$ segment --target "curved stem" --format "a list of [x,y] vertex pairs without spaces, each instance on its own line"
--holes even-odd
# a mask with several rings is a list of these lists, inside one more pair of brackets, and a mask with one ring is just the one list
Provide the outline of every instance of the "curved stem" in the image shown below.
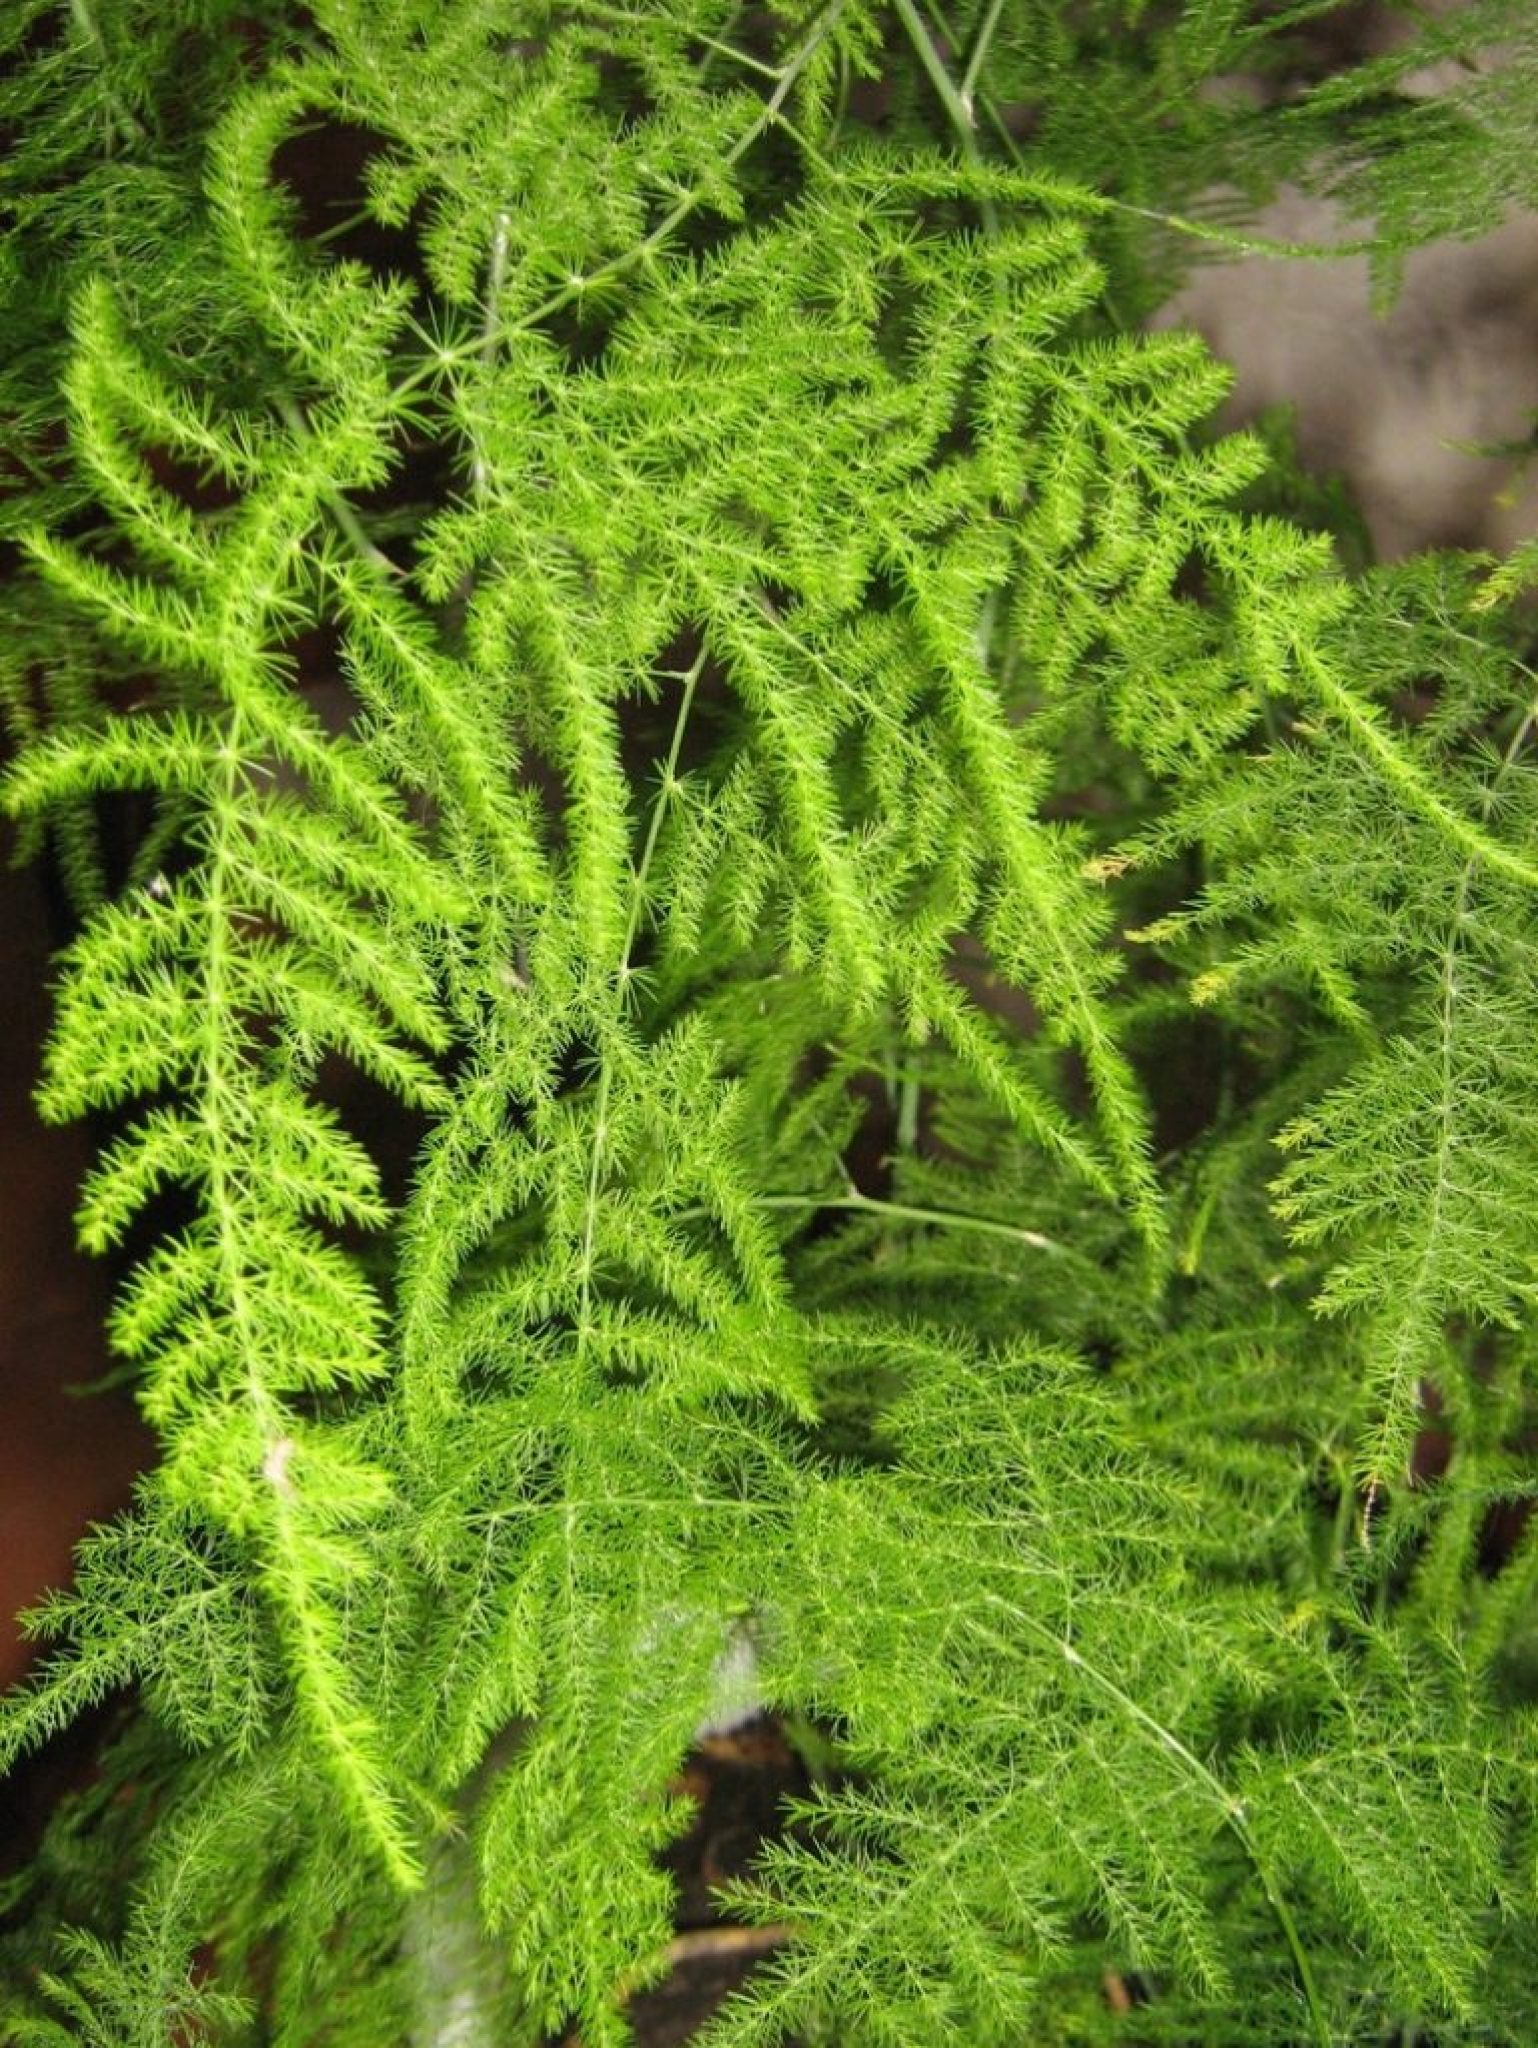
[[1250,1829],[1245,1807],[1197,1754],[1109,1676],[1085,1659],[1073,1643],[997,1594],[989,1593],[984,1597],[1061,1656],[1064,1661],[1112,1700],[1169,1755],[1173,1756],[1216,1802],[1226,1823],[1244,1849],[1290,1951],[1309,2013],[1311,2030],[1320,2048],[1332,2048],[1334,2037],[1294,1915]]
[[960,102],[970,118],[977,84],[1003,9],[1003,0],[992,0],[992,4],[979,28],[972,52],[964,71],[959,90]]
[[970,103],[958,89],[921,19],[913,0],[895,0],[896,11],[949,119],[968,162],[975,164],[981,161],[977,140],[975,116]]
[[[970,167],[981,168],[982,158],[977,139],[975,113],[970,89],[958,90],[919,15],[913,0],[895,0],[896,11],[957,135],[965,159]],[[970,79],[979,70],[999,12],[997,4],[981,30],[968,73]],[[978,204],[984,228],[990,239],[997,239],[998,217],[993,201],[985,196]],[[996,282],[996,297],[1002,297],[1002,280]]]
[[1299,663],[1314,686],[1319,701],[1347,725],[1404,803],[1438,828],[1475,861],[1480,861],[1528,888],[1538,890],[1538,868],[1508,849],[1440,797],[1417,765],[1391,735],[1382,716],[1337,679],[1326,664],[1310,648],[1298,648]]

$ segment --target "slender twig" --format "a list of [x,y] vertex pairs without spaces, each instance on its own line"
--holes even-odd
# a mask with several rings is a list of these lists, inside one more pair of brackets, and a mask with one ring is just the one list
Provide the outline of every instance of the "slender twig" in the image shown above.
[[[1061,1253],[1066,1247],[1041,1232],[966,1212],[934,1208],[880,1199],[851,1188],[843,1194],[790,1194],[747,1197],[752,1207],[773,1210],[835,1210],[863,1212],[908,1222],[993,1235],[1043,1252]],[[679,1222],[703,1220],[712,1213],[701,1206],[678,1212],[672,1220]]]
[[964,72],[959,88],[959,99],[971,121],[975,90],[1003,9],[1003,0],[992,0],[992,4],[979,29],[972,53]]
[[724,56],[761,76],[778,81],[780,73],[776,67],[741,50],[734,46],[703,31],[696,31],[696,40],[705,48]]
[[[962,89],[957,88],[935,50],[911,0],[896,0],[897,10],[942,101],[969,162],[977,163],[976,114],[980,109],[1014,166],[1028,173],[1030,169],[996,102],[976,85],[993,27],[985,21]],[[1182,216],[1086,189],[1077,194],[1062,193],[1062,199],[1092,213],[1118,212],[1129,214],[1242,254],[1310,261],[1330,261],[1371,254],[1380,246],[1375,238],[1365,237],[1328,244],[1292,241],[1222,229]],[[925,0],[930,13],[954,47],[954,37],[936,0]]]
[[[369,568],[396,583],[405,573],[370,537],[344,494],[328,485],[320,493],[321,499],[337,528]],[[312,439],[312,431],[300,405],[285,393],[275,395],[274,404],[281,417],[294,433],[304,440]]]
[[791,1923],[775,1923],[761,1926],[727,1925],[686,1931],[676,1936],[664,1952],[669,1963],[675,1966],[699,1959],[743,1956],[766,1953],[795,1939],[797,1931]]
[[1108,1969],[1102,1975],[1102,1985],[1108,2006],[1117,2015],[1126,2015],[1134,2011],[1135,2007],[1124,1977],[1120,1973]]
[[[657,225],[625,251],[590,272],[572,275],[567,283],[527,313],[498,325],[493,338],[498,344],[530,330],[599,287],[614,281],[649,259],[706,199],[704,188],[689,190]],[[721,169],[732,170],[771,127],[775,126],[800,77],[838,21],[848,0],[830,0],[799,48],[776,74],[779,81],[774,91],[721,160]],[[487,338],[483,331],[472,343],[439,349],[395,390],[397,402],[425,382],[480,351]]]
[[[677,769],[696,688],[709,654],[703,640],[697,657],[685,675],[677,715],[643,849],[633,877],[630,911],[615,978],[622,1004],[631,976],[631,959],[645,905],[646,885],[668,805],[678,785]],[[585,1340],[589,1322],[593,1257],[599,1195],[607,1136],[606,1117],[612,1086],[612,1060],[604,1058],[597,1088],[593,1144],[585,1203],[581,1263],[581,1305],[578,1329],[579,1347]]]
[[[796,1939],[798,1930],[790,1923],[775,1923],[762,1926],[724,1925],[682,1931],[672,1939],[657,1958],[670,1970],[699,1961],[726,1961],[769,1954]],[[638,1965],[621,1978],[614,1994],[616,2003],[623,2005],[652,1977],[650,1965]]]
[[1331,2048],[1334,2038],[1294,1916],[1251,1829],[1245,1806],[1190,1747],[1107,1674],[1086,1659],[1074,1643],[996,1593],[988,1593],[984,1598],[1060,1655],[1067,1664],[1118,1705],[1129,1718],[1155,1740],[1163,1751],[1177,1760],[1215,1801],[1225,1822],[1245,1850],[1292,1955],[1318,2048]]
[[[489,372],[494,365],[498,348],[497,317],[501,292],[505,282],[510,243],[511,215],[505,208],[497,216],[489,265],[481,335],[480,362],[482,369]],[[483,443],[478,436],[473,438],[473,450],[471,467],[473,487],[478,498],[484,498],[489,485],[489,467]]]

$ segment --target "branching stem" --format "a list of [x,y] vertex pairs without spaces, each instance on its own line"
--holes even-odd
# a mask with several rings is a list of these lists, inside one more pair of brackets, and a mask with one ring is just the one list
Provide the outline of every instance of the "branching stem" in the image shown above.
[[[655,227],[623,253],[571,280],[529,312],[497,326],[493,332],[483,328],[473,343],[436,350],[429,360],[395,389],[396,402],[456,363],[536,327],[598,287],[613,282],[655,254],[704,201],[704,190],[687,191]],[[778,119],[800,77],[839,19],[848,0],[830,0],[799,48],[775,75],[779,84],[721,161],[724,169],[733,169]]]
[[[896,0],[897,9],[948,114],[969,164],[980,162],[976,138],[976,113],[981,110],[1009,159],[1021,170],[1030,170],[1023,154],[992,97],[977,86],[1000,10],[997,0],[983,24],[961,88],[957,89],[918,16],[912,0]],[[1094,213],[1124,213],[1225,248],[1237,255],[1264,255],[1277,258],[1323,262],[1372,254],[1379,244],[1368,236],[1329,244],[1292,241],[1217,228],[1182,216],[1086,189],[1076,198],[1084,211]],[[954,46],[954,38],[941,8],[932,0],[925,0],[930,15]]]
[[959,98],[969,120],[974,120],[973,105],[975,91],[1003,10],[1003,0],[993,0],[979,30],[959,88]]

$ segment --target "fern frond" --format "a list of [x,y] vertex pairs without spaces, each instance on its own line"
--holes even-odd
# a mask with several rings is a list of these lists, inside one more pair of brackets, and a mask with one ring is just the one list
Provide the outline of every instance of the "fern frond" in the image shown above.
[[[125,1258],[109,1332],[161,1442],[156,1471],[40,1616],[60,1644],[0,1715],[3,1762],[125,1688],[127,1734],[4,1901],[20,2038],[371,2047],[554,2035],[622,2048],[631,1997],[668,1967],[675,1893],[657,1856],[690,1821],[675,1780],[703,1720],[757,1704],[824,1731],[832,1764],[720,1910],[776,1929],[774,1955],[707,2027],[714,2043],[1318,2042],[1514,2038],[1531,2010],[1532,1387],[1533,800],[1520,576],[1441,557],[1347,581],[1324,535],[1278,517],[1265,440],[1208,430],[1229,378],[1194,339],[1133,332],[1179,237],[1222,248],[1281,178],[1385,197],[1384,260],[1458,196],[1439,175],[1484,122],[1467,224],[1515,189],[1507,89],[1473,79],[1454,113],[1370,104],[1410,59],[1310,92],[1315,7],[816,0],[768,13],[723,0],[341,0],[103,8],[24,5],[0,30],[6,316],[4,530],[24,543],[0,638],[10,811],[61,851],[81,923],[63,950],[41,1109],[106,1124],[78,1211],[81,1242]],[[314,224],[320,140],[355,165],[344,219]],[[1511,21],[1503,0],[1419,39],[1441,55]],[[1241,64],[1275,73],[1275,105],[1205,89]],[[110,860],[97,804],[134,793]],[[1111,2013],[1104,1973],[1148,2002]]]

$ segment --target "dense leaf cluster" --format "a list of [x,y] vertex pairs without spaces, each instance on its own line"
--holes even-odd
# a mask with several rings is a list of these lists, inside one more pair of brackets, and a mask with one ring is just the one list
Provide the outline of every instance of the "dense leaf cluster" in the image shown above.
[[[625,2042],[627,1995],[666,1967],[678,1767],[750,1651],[757,1699],[825,1735],[835,1765],[728,1909],[788,1937],[704,2037],[718,2048],[830,2043],[1513,2041],[1531,2037],[1535,1746],[1532,1493],[1534,701],[1519,578],[1447,556],[1345,578],[1255,439],[1207,430],[1227,379],[1193,338],[1128,331],[1175,247],[1235,238],[1184,218],[1218,176],[1253,203],[1287,175],[1345,187],[1385,221],[1381,255],[1522,197],[1517,103],[1498,71],[1436,107],[1392,96],[1411,59],[1316,83],[1315,7],[974,5],[404,0],[92,8],[19,9],[0,110],[11,126],[5,527],[23,556],[6,596],[11,811],[55,849],[81,917],[63,960],[41,1107],[102,1126],[81,1240],[128,1254],[111,1330],[164,1454],[37,1619],[60,1646],[0,1714],[4,1761],[128,1687],[137,1708],[3,1903],[9,2037],[38,2044]],[[316,222],[317,135],[357,170],[341,219]],[[1521,12],[1485,5],[1428,51],[1522,32]],[[127,858],[100,850],[103,793],[134,792]],[[1278,81],[1263,106],[1195,87],[1245,66]]]

